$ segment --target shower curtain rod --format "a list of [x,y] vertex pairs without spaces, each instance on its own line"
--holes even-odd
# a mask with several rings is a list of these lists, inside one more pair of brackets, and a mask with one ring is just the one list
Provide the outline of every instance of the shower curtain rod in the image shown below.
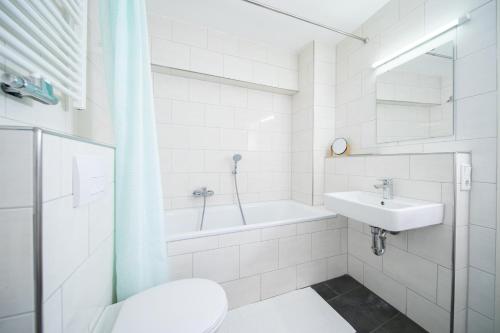
[[281,10],[253,0],[241,0],[243,1],[256,6],[290,17],[310,24],[329,30],[342,35],[362,41],[364,43],[368,43],[368,38],[363,37],[335,28],[319,23],[310,20],[296,15],[291,13],[287,12]]

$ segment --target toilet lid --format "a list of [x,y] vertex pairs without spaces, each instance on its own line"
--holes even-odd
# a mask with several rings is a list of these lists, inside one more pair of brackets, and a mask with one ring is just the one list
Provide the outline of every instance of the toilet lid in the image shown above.
[[226,295],[222,287],[215,282],[203,279],[185,279],[164,284],[147,290],[131,297],[124,302],[113,328],[113,333],[141,333],[145,332],[152,333],[208,333],[215,332],[222,322],[227,312],[228,306]]

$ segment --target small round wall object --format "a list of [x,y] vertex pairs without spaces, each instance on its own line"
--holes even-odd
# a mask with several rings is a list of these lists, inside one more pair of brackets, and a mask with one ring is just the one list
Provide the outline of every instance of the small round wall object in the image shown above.
[[331,147],[331,149],[334,155],[341,155],[347,152],[348,148],[348,144],[346,139],[344,138],[336,138],[332,144]]

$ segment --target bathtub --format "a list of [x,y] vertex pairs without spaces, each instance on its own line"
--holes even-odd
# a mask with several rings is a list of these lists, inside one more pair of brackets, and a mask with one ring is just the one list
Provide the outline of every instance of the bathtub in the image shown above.
[[336,217],[336,213],[323,208],[310,206],[289,200],[283,200],[281,201],[276,201],[246,204],[242,205],[247,224],[243,224],[238,205],[210,206],[206,208],[203,230],[200,230],[200,225],[202,213],[202,208],[175,209],[167,211],[165,215],[167,240],[169,241],[178,240],[224,233],[231,233],[239,231],[282,225],[333,218]]
[[166,216],[167,236],[167,268],[169,281],[187,278],[206,278],[220,283],[226,292],[231,309],[312,285],[347,273],[348,261],[347,257],[348,227],[347,218],[320,207],[313,207],[292,201],[275,201],[258,203],[244,204],[243,208],[248,224],[243,226],[238,206],[232,205],[207,207],[205,218],[204,229],[199,231],[202,208],[179,209],[167,211]]

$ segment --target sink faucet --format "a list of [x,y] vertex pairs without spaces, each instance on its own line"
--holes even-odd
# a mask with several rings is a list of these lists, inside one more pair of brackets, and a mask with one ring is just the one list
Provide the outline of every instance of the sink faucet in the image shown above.
[[380,179],[381,183],[382,184],[376,184],[373,186],[377,189],[382,189],[383,191],[383,199],[393,199],[393,180],[389,178],[383,178],[385,179]]

